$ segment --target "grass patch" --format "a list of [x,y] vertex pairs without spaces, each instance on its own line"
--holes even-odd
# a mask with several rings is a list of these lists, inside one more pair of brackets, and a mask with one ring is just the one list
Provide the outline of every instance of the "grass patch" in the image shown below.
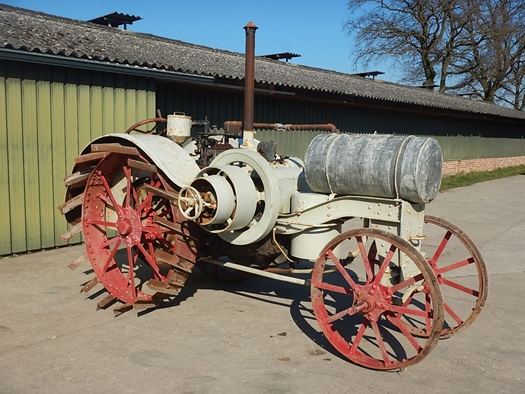
[[459,187],[468,186],[476,183],[518,175],[525,175],[525,165],[501,168],[495,170],[482,172],[471,172],[464,174],[459,174],[448,176],[443,178],[441,184],[440,191],[443,191]]

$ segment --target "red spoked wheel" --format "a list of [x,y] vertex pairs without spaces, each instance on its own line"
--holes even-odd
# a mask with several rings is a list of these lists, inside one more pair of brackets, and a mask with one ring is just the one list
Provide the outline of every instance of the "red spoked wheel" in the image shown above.
[[[436,346],[443,323],[442,296],[435,276],[422,255],[410,244],[396,235],[381,230],[362,228],[348,231],[335,238],[323,249],[314,265],[311,286],[311,300],[315,316],[324,334],[337,351],[354,363],[371,369],[384,370],[400,369],[420,361]],[[412,267],[412,277],[403,278],[398,261]],[[414,335],[408,327],[419,327],[431,334],[424,338]],[[337,255],[356,250],[361,251],[354,258],[340,259]]]
[[[481,254],[469,236],[456,226],[443,219],[428,215],[424,218],[426,239],[423,241],[422,250],[434,272],[440,285],[444,300],[445,321],[441,336],[443,338],[449,337],[461,331],[473,323],[479,315],[486,301],[488,290],[488,276],[486,266]],[[419,335],[428,335],[424,332],[413,331]]]
[[180,236],[185,234],[178,212],[170,201],[170,194],[176,196],[154,166],[142,157],[131,157],[121,154],[111,153],[99,163],[88,179],[84,195],[82,221],[86,253],[98,279],[112,296],[127,304],[152,301],[178,295],[193,267],[195,254],[189,248],[191,243],[181,242]]

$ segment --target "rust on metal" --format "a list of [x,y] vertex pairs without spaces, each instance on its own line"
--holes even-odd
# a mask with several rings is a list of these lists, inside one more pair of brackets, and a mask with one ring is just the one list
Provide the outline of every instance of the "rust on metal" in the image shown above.
[[254,96],[255,72],[255,33],[258,27],[253,22],[249,22],[244,28],[246,33],[245,70],[245,81],[244,104],[244,130],[253,131]]
[[83,200],[84,194],[82,193],[78,195],[67,201],[61,205],[56,208],[63,214],[65,214],[75,208],[81,205]]
[[82,222],[79,222],[73,226],[67,231],[60,236],[61,239],[66,242],[74,236],[78,234],[82,231]]
[[133,304],[126,303],[113,308],[113,311],[115,317],[116,317],[120,315],[133,309],[134,308]]
[[171,285],[182,288],[187,280],[190,274],[189,273],[172,270],[170,270],[170,271],[167,278],[167,282]]
[[152,193],[157,196],[172,201],[177,199],[178,198],[178,194],[177,192],[159,188],[156,187],[151,185],[145,184],[142,188],[149,193]]
[[[139,310],[151,308],[158,306],[158,301],[159,301],[167,296],[166,295],[157,293],[152,296],[152,300],[140,299],[137,300],[130,306],[134,309]],[[124,310],[127,311],[131,309],[129,309]],[[123,304],[126,305],[131,305],[129,304]]]
[[72,186],[77,187],[85,185],[85,183],[94,168],[93,166],[92,166],[74,173],[65,177],[64,178],[64,182],[65,186]]
[[107,152],[124,154],[134,156],[139,156],[140,154],[137,148],[134,147],[124,146],[118,143],[106,143],[102,144],[91,144],[91,152],[102,152],[109,153]]
[[99,161],[103,158],[108,155],[108,152],[94,152],[92,153],[84,154],[80,156],[75,157],[74,160],[75,164],[87,163],[88,162]]
[[129,158],[127,162],[128,166],[135,169],[147,171],[151,173],[157,173],[157,170],[158,171],[156,166],[151,164]]
[[85,253],[84,253],[81,255],[71,263],[68,265],[68,269],[69,268],[72,270],[76,269],[81,264],[88,259]]
[[155,256],[157,263],[161,263],[166,264],[176,269],[184,272],[189,275],[192,271],[193,263],[189,263],[184,264],[179,257],[168,253],[160,249],[156,249]]
[[105,309],[114,302],[116,301],[116,297],[110,294],[108,294],[105,298],[97,303],[97,310],[104,309]]
[[[327,131],[331,133],[338,133],[337,126],[331,123],[321,124],[293,124],[271,123],[267,123],[253,122],[252,125],[253,129],[266,129],[284,131],[301,131],[312,130]],[[234,135],[238,135],[243,128],[243,122],[241,121],[225,121],[223,124],[223,128],[230,134]],[[245,126],[244,129],[248,130]]]
[[158,280],[150,279],[145,283],[151,290],[162,293],[172,295],[178,295],[183,285],[179,286],[174,286],[170,283],[166,283]]
[[86,293],[89,291],[99,283],[99,281],[97,277],[94,277],[81,288],[80,292],[82,292]]

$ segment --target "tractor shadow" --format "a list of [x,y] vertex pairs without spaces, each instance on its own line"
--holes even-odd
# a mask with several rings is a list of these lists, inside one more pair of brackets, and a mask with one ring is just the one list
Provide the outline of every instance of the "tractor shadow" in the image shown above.
[[[281,308],[287,308],[294,323],[307,337],[329,354],[342,360],[348,361],[345,357],[341,356],[339,352],[333,348],[322,332],[317,323],[310,301],[310,287],[288,283],[261,277],[253,276],[247,279],[235,282],[222,282],[204,275],[199,269],[195,269],[179,295],[174,299],[160,304],[157,308],[140,311],[137,316],[144,316],[160,309],[176,307],[192,298],[200,290],[211,290],[225,292]],[[311,279],[309,274],[295,275],[293,277],[307,280]],[[316,355],[322,354],[317,351]]]

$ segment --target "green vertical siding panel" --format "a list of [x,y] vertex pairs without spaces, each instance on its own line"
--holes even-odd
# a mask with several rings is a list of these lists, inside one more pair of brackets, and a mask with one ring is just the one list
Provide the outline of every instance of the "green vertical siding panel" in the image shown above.
[[104,82],[104,85],[102,89],[102,134],[109,134],[115,132],[115,123],[114,125],[115,117],[114,112],[115,102],[114,76],[109,74],[105,74],[103,78]]
[[[72,70],[68,70],[66,74],[67,77],[64,86],[64,94],[65,98],[64,107],[64,117],[65,127],[64,134],[65,142],[63,154],[64,154],[66,172],[64,176],[70,174],[74,166],[74,158],[78,155],[85,145],[83,141],[88,140],[90,131],[89,126],[89,86],[83,85],[79,85],[79,79],[83,71]],[[66,189],[62,181],[61,183],[59,176],[53,181],[57,182],[57,188],[62,188],[62,194],[58,195],[61,204],[63,202]],[[80,242],[80,235],[76,235],[67,242],[73,244]],[[60,220],[65,223],[63,216]],[[60,105],[60,103],[53,103],[53,105]]]
[[[90,89],[90,94],[91,98],[90,109],[91,139],[103,135],[103,118],[102,95],[102,87],[103,79],[101,73],[94,73],[92,80],[92,85]],[[81,140],[80,141],[82,148],[90,142],[81,138],[84,136],[80,136]]]
[[8,169],[8,150],[7,117],[7,101],[6,80],[7,68],[5,64],[0,63],[0,199],[1,203],[0,212],[0,255],[11,254],[11,231],[10,227],[11,219],[10,211],[11,211],[9,190],[9,179],[10,175]]
[[135,105],[135,112],[136,122],[142,120],[149,118],[153,118],[156,117],[154,112],[148,112],[147,101],[147,97],[146,92],[147,84],[146,80],[137,80],[137,87],[135,95],[136,96]]
[[[64,133],[65,143],[61,148],[63,156],[65,160],[65,167],[67,171],[71,171],[74,166],[74,157],[77,156],[80,150],[79,135],[87,130],[81,130],[82,126],[79,125],[79,112],[80,108],[78,91],[78,87],[74,82],[76,79],[76,73],[71,70],[67,72],[67,82],[63,85],[64,99],[63,105],[64,117]],[[53,101],[53,107],[57,108],[61,106],[61,103]],[[54,153],[55,155],[61,151],[55,148]],[[55,134],[55,128],[51,131]]]
[[135,84],[136,79],[133,77],[126,77],[125,102],[125,124],[122,132],[126,131],[132,125],[143,119],[138,119],[136,111],[137,105],[136,101],[137,96]]
[[[95,136],[99,136],[100,133],[93,129],[91,123],[91,113],[90,100],[91,98],[89,80],[83,71],[80,78],[75,82],[79,83],[76,87],[77,97],[77,105],[78,117],[76,127],[76,135],[77,141],[76,148],[76,152],[71,151],[67,152],[70,157],[73,155],[78,154]],[[74,147],[71,144],[71,149]],[[68,144],[68,151],[70,147]]]
[[113,132],[121,133],[127,130],[126,124],[125,89],[125,77],[119,74],[115,76],[114,106]]
[[53,198],[53,184],[50,180],[52,176],[53,172],[52,164],[53,160],[53,150],[51,136],[51,108],[50,97],[51,93],[49,80],[50,72],[46,67],[40,74],[40,79],[37,83],[37,119],[38,141],[38,163],[40,218],[41,244],[41,248],[49,248],[55,246],[54,227],[54,218],[57,210]]
[[[70,173],[73,166],[73,159],[88,142],[101,135],[116,132],[124,132],[130,124],[143,119],[155,116],[156,104],[155,81],[82,70],[70,70],[42,65],[29,66],[16,62],[1,62],[0,67],[0,199],[3,203],[0,218],[0,255],[56,246],[66,245],[59,237],[69,228],[67,223],[56,207],[64,202],[65,190],[63,178]],[[80,236],[75,236],[69,243],[80,242]]]
[[41,243],[39,219],[40,215],[39,193],[38,160],[38,147],[36,91],[36,74],[33,66],[26,66],[24,72],[24,78],[21,85],[22,89],[22,129],[24,160],[23,166],[25,211],[26,219],[25,225],[26,229],[26,248],[29,250],[35,250],[40,248]]
[[[51,180],[53,184],[54,205],[57,206],[63,203],[65,192],[63,181],[63,177],[70,171],[70,168],[66,168],[66,150],[65,109],[64,104],[65,100],[64,83],[52,81],[51,86],[51,123],[52,137],[53,155],[52,176]],[[58,246],[67,244],[59,237],[69,228],[63,217],[58,210],[55,210],[54,230],[55,238],[55,244]],[[54,76],[63,70],[57,70],[52,74]]]
[[[9,178],[9,190],[11,226],[11,231],[12,253],[22,252],[26,250],[26,232],[25,225],[26,221],[25,214],[23,165],[24,165],[22,128],[22,105],[21,82],[20,75],[15,75],[19,78],[12,77],[8,78],[6,82],[7,98],[7,115],[8,145],[8,168],[11,175]],[[17,74],[19,70],[15,70]]]
[[[147,112],[148,114],[152,114],[156,117],[157,115],[156,110],[157,112],[156,91],[156,81],[152,78],[148,78],[147,81],[148,82],[147,87],[146,94],[147,108]],[[167,114],[163,114],[164,117],[167,117]]]

